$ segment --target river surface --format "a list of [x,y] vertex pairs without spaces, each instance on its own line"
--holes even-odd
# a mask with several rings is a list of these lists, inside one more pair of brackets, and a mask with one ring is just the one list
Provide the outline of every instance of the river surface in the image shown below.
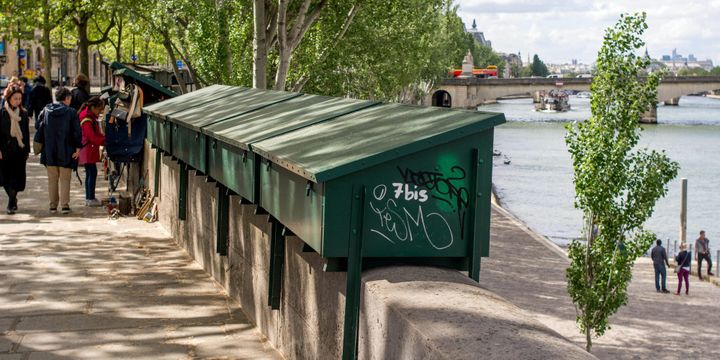
[[[535,113],[531,99],[511,100],[481,107],[482,111],[504,112],[508,122],[495,129],[495,148],[503,154],[494,160],[493,181],[504,206],[534,229],[562,246],[579,236],[582,229],[582,213],[573,207],[574,192],[571,160],[564,142],[566,122],[586,120],[590,115],[589,99],[570,98],[572,110],[565,113]],[[680,178],[688,178],[688,209],[687,238],[694,241],[700,229],[706,230],[714,253],[720,246],[720,100],[698,97],[682,97],[679,106],[658,106],[658,125],[644,125],[639,145],[658,150],[664,149],[671,158],[680,164],[679,176],[670,182],[668,195],[656,203],[655,212],[645,226],[666,243],[678,240],[680,223]],[[511,161],[509,165],[503,164],[506,159]]]

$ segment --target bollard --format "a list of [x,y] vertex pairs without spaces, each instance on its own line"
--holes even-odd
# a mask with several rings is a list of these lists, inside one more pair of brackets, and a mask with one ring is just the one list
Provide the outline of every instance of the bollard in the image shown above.
[[680,220],[679,239],[681,243],[686,243],[687,218],[687,179],[682,177],[681,182],[681,197],[680,216]]
[[673,243],[673,257],[677,255],[677,241],[676,239]]

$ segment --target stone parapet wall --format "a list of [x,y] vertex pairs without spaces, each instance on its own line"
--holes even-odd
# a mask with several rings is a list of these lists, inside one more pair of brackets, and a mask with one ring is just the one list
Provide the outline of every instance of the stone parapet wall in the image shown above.
[[[216,206],[218,191],[215,183],[190,171],[188,186],[187,221],[178,220],[178,183],[180,167],[170,156],[164,156],[160,168],[159,221],[182,247],[241,305],[245,313],[263,335],[288,359],[337,359],[341,358],[345,301],[346,273],[322,272],[323,260],[316,252],[303,252],[303,243],[298,237],[288,237],[284,255],[283,288],[279,310],[272,310],[268,304],[270,230],[269,215],[255,215],[256,205],[240,205],[240,197],[231,196],[228,256],[219,256],[215,250]],[[389,267],[364,271],[360,320],[359,359],[449,359],[594,358],[555,332],[545,327],[518,308],[496,295],[482,288],[460,272],[426,267]],[[146,145],[147,184],[153,187],[155,151]]]

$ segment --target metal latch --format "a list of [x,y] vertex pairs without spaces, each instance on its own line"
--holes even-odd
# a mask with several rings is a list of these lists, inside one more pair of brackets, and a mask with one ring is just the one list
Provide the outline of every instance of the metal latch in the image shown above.
[[312,182],[311,181],[307,181],[306,190],[306,196],[308,196],[309,197],[311,192],[313,188]]

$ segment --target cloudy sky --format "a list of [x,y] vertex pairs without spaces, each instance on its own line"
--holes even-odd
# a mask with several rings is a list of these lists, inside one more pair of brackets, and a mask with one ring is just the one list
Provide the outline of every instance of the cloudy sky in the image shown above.
[[651,57],[658,58],[664,54],[670,54],[675,47],[681,55],[694,54],[699,60],[712,59],[716,66],[720,64],[720,0],[619,0],[614,1],[600,0],[558,0],[554,1],[534,0],[454,0],[459,7],[459,14],[468,28],[476,20],[478,28],[492,44],[496,51],[516,53],[520,51],[524,62],[528,55],[538,54],[541,59],[550,63],[569,63],[573,58],[585,63],[593,62],[602,40],[604,29],[614,24],[622,13],[647,11],[649,28],[644,37]]

